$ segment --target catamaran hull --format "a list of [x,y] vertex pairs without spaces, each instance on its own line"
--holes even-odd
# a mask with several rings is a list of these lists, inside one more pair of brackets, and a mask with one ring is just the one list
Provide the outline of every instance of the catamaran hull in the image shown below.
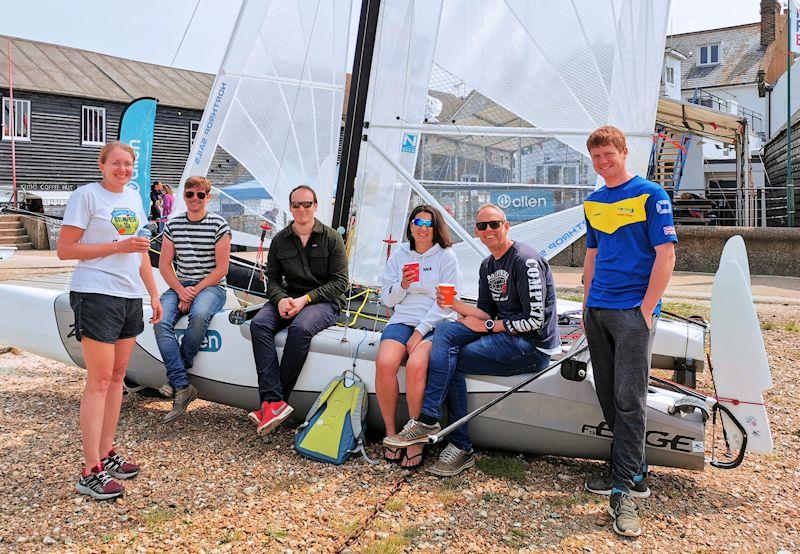
[[[597,402],[591,371],[585,380],[577,382],[564,379],[556,368],[473,420],[468,427],[475,446],[529,453],[591,459],[609,459],[611,435]],[[74,319],[67,294],[59,291],[2,284],[0,289],[0,341],[49,358],[84,367],[80,344],[73,336]],[[254,409],[259,403],[256,374],[252,353],[249,322],[238,326],[228,322],[228,312],[224,311],[213,317],[206,339],[190,371],[192,381],[203,399],[245,409]],[[382,430],[383,424],[375,397],[374,364],[380,333],[338,327],[325,330],[314,338],[309,356],[290,401],[299,417],[304,415],[318,394],[332,378],[352,367],[366,383],[370,396],[368,426]],[[704,423],[700,414],[670,415],[667,411],[681,395],[654,387],[648,395],[647,459],[649,464],[702,470],[704,463]],[[126,378],[130,382],[157,389],[166,383],[165,371],[156,343],[152,327],[146,322],[146,329],[137,339],[137,346],[130,361]],[[510,377],[474,376],[468,379],[469,409],[477,409],[529,375]],[[281,353],[285,333],[280,333],[276,342]],[[403,392],[404,375],[401,367],[399,378]],[[186,325],[185,317],[177,325],[178,331]],[[145,305],[145,319],[149,319],[149,307]],[[401,396],[401,413],[406,410]]]

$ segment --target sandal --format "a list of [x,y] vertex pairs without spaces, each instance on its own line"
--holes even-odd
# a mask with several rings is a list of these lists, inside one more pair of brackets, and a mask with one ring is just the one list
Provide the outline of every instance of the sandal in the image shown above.
[[[405,457],[405,448],[393,448],[384,446],[384,452],[383,456],[384,460],[390,463],[396,464],[400,464]],[[391,454],[397,457],[390,457],[386,454]]]
[[[420,468],[425,462],[425,458],[426,450],[423,449],[420,453],[414,456],[408,457],[407,455],[407,451],[404,452],[400,461],[399,460],[399,464],[402,469],[409,470],[415,470]],[[416,462],[411,464],[406,464],[406,462]]]

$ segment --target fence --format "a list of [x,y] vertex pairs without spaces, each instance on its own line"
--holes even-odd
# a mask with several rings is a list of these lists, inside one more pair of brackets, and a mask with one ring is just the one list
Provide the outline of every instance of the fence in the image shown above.
[[680,195],[673,200],[676,224],[689,225],[739,226],[752,227],[772,227],[787,226],[787,187],[748,187],[740,189],[719,187],[712,183],[703,198],[693,195]]

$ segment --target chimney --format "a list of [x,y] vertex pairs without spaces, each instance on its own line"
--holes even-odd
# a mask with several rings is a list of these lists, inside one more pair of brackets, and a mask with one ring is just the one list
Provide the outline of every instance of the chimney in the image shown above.
[[780,3],[776,0],[761,0],[760,6],[761,22],[761,37],[760,44],[763,46],[767,46],[775,40],[776,30],[776,12],[780,13]]

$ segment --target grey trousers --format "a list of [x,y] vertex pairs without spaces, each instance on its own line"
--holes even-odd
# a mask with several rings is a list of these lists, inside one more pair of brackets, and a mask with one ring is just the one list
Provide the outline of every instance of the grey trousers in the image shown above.
[[613,488],[629,493],[635,475],[641,471],[644,461],[647,397],[651,352],[657,318],[653,317],[653,329],[648,329],[639,307],[630,309],[616,309],[588,308],[584,316],[585,327],[592,363],[596,392],[606,422],[614,436],[611,463]]

